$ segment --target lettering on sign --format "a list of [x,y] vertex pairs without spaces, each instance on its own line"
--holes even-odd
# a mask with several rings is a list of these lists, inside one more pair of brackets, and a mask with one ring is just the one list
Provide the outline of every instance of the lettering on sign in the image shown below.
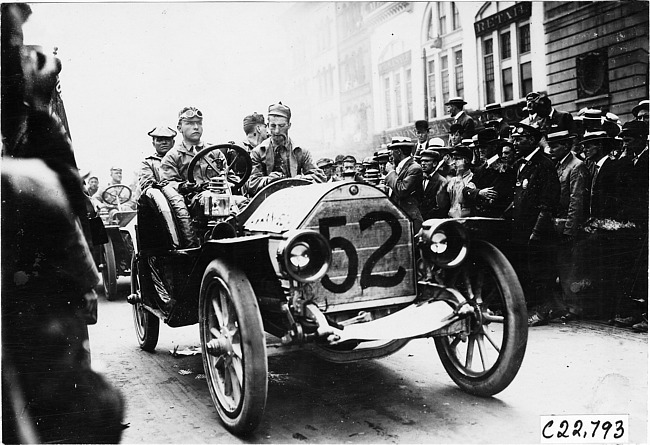
[[532,8],[530,2],[524,2],[522,3],[518,3],[513,6],[474,23],[475,33],[477,37],[479,37],[490,33],[495,30],[499,29],[519,20],[522,20],[530,17]]

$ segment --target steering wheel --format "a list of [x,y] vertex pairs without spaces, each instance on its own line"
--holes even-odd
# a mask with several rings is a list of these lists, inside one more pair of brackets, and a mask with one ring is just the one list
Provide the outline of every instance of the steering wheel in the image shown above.
[[194,172],[194,168],[200,159],[205,158],[209,168],[218,174],[223,169],[219,169],[206,155],[215,150],[221,150],[224,154],[226,158],[226,164],[224,172],[226,176],[231,171],[241,179],[231,187],[236,190],[242,187],[250,176],[252,169],[252,162],[249,154],[245,149],[237,145],[229,143],[230,144],[221,144],[209,146],[204,148],[197,153],[191,161],[188,167],[188,182],[195,183]]
[[128,186],[120,184],[116,184],[108,187],[104,190],[101,197],[103,202],[119,207],[130,200],[132,196],[132,190]]

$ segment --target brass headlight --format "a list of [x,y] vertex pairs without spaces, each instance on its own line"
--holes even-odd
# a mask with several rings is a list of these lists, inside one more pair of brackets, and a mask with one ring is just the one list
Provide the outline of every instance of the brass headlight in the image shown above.
[[310,230],[301,230],[303,231],[287,232],[285,240],[281,242],[278,248],[278,260],[284,272],[294,279],[300,282],[315,282],[325,275],[331,262],[331,250],[328,242],[320,233]]
[[419,246],[423,256],[426,260],[444,268],[452,268],[461,264],[467,256],[469,243],[469,238],[466,230],[463,225],[456,221],[450,220],[442,220],[432,219],[424,222],[421,230],[419,234]]

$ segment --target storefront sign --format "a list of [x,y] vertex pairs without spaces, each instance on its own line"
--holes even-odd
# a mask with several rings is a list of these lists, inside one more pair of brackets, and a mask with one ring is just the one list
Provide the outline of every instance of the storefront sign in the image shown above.
[[411,61],[411,53],[412,52],[408,51],[401,54],[379,64],[378,69],[380,75],[387,73],[403,66],[410,65]]
[[532,7],[530,2],[524,2],[522,3],[518,3],[511,7],[490,16],[484,19],[474,23],[475,33],[477,37],[479,37],[490,33],[495,30],[499,29],[519,20],[523,20],[530,17]]

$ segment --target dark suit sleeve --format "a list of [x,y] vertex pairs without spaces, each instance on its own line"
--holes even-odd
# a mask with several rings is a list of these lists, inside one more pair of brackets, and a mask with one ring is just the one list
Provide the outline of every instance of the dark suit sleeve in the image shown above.
[[552,216],[556,213],[560,198],[560,185],[558,176],[556,171],[552,164],[549,162],[542,165],[540,172],[542,179],[542,184],[544,185],[541,189],[537,220],[533,229],[533,233],[544,233],[548,227],[552,227]]
[[587,191],[587,183],[588,173],[586,168],[582,163],[571,170],[570,177],[570,197],[566,223],[564,230],[564,235],[575,236],[579,226],[584,220],[584,210],[585,198]]
[[402,199],[410,195],[415,195],[419,197],[422,186],[423,173],[421,167],[413,162],[408,168],[405,175],[397,175],[393,170],[386,178],[386,183],[393,191],[397,198]]

